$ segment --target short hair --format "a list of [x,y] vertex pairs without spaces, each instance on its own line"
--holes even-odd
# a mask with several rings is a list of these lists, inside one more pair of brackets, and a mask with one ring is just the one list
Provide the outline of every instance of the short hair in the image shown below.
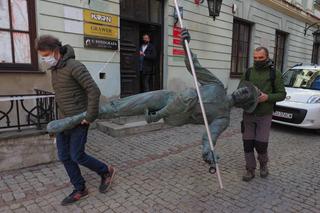
[[144,37],[145,36],[149,36],[147,37],[151,38],[149,34],[148,33],[144,33],[143,36]]
[[258,47],[254,50],[258,52],[263,50],[266,54],[267,58],[269,58],[269,50],[265,47],[262,46]]
[[35,49],[38,51],[54,51],[59,48],[59,50],[62,46],[61,40],[60,42],[56,37],[49,35],[43,35],[36,39],[35,44]]

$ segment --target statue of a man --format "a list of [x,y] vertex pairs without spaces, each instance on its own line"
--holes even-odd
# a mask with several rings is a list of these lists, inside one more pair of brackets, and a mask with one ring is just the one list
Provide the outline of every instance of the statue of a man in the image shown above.
[[[123,116],[130,116],[144,114],[147,122],[155,122],[163,119],[166,124],[173,126],[180,126],[186,124],[203,124],[204,122],[197,93],[194,88],[190,88],[178,93],[173,91],[163,90],[154,91],[135,95],[112,101],[101,106],[99,116],[100,119],[108,119]],[[195,54],[193,54],[193,61],[197,77],[200,84],[200,90],[202,97],[208,120],[213,143],[215,144],[220,134],[228,127],[230,120],[230,111],[233,106],[240,107],[248,112],[252,112],[255,108],[258,102],[259,91],[251,84],[247,82],[243,82],[237,90],[230,95],[227,95],[223,83],[212,73],[207,69],[201,66]],[[59,120],[53,121],[48,124],[48,132],[60,132],[72,128],[79,123],[85,115],[85,113]],[[210,164],[215,163],[213,154],[210,149],[207,133],[204,133],[202,140],[203,144],[202,153],[203,160]],[[187,30],[183,29],[181,34],[183,40],[190,42],[190,36]],[[186,55],[185,62],[188,70],[192,75],[187,56]]]

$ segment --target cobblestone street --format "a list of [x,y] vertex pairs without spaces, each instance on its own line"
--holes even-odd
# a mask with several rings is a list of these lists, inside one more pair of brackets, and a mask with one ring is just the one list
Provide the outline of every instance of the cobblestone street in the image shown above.
[[100,194],[97,188],[100,180],[96,174],[82,167],[89,191],[89,197],[73,205],[66,207],[60,206],[60,201],[73,190],[63,167],[59,162],[0,174],[0,212],[91,212],[238,212],[320,212],[320,136],[312,131],[303,130],[274,125],[272,129],[270,148],[270,176],[266,179],[261,179],[257,173],[256,178],[249,183],[245,183],[241,179],[244,170],[244,161],[240,130],[240,111],[232,111],[232,123],[219,140],[217,148],[220,158],[220,166],[225,190],[220,190],[216,176],[210,175],[208,171],[208,166],[202,162],[200,140],[205,127],[201,126],[190,125],[121,138],[112,138],[96,130],[90,131],[87,151],[97,157],[114,166],[118,169],[117,178],[108,194]]

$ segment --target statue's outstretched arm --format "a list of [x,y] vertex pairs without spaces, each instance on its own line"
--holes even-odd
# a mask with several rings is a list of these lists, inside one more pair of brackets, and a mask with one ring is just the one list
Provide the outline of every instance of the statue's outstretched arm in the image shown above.
[[[197,58],[197,55],[191,52],[192,56],[193,63],[195,68],[195,70],[197,77],[198,80],[201,85],[212,84],[220,84],[223,86],[222,82],[212,73],[207,69],[203,67],[202,67]],[[189,33],[187,29],[182,29],[181,34],[183,45],[185,52],[185,63],[188,70],[191,75],[192,75],[192,73],[188,58],[184,40],[187,40],[189,43],[191,38]]]
[[[213,144],[215,146],[217,140],[220,135],[229,125],[230,120],[229,116],[224,116],[226,117],[220,117],[215,119],[209,126]],[[214,157],[211,151],[207,133],[205,133],[203,134],[202,143],[202,156],[204,161],[210,164],[213,164],[214,162]]]

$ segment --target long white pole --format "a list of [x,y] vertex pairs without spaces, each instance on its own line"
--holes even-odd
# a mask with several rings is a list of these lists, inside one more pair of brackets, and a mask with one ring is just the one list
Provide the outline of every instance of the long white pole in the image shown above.
[[[194,66],[190,49],[189,44],[187,40],[184,40],[188,58],[193,76],[194,81],[196,89],[199,99],[200,106],[201,108],[205,126],[206,128],[207,133],[210,146],[212,152],[214,153],[215,149],[215,148],[213,145],[212,138],[210,132],[209,126],[205,110],[202,99],[200,91],[198,84],[198,82]],[[216,157],[216,155],[214,155],[216,163],[216,172],[219,183],[221,189],[223,189],[223,186],[220,172],[218,163]],[[177,0],[174,0],[175,4],[176,11],[177,13],[178,19],[180,23],[181,28],[184,28],[180,12],[179,7]]]

